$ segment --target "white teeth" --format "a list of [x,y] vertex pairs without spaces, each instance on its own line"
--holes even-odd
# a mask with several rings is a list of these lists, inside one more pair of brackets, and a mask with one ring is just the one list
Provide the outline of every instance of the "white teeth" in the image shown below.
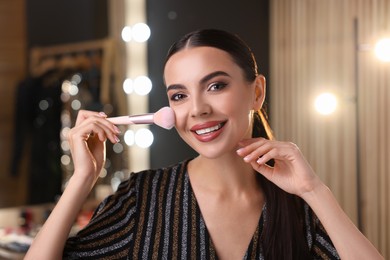
[[218,125],[208,128],[202,129],[195,131],[198,135],[206,134],[217,130],[221,128],[222,126],[222,124],[218,124]]

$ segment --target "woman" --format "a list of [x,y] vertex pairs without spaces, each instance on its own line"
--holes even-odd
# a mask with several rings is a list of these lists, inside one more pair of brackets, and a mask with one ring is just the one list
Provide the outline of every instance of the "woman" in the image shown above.
[[104,143],[107,138],[113,143],[118,142],[119,129],[107,120],[103,113],[80,111],[75,127],[70,131],[69,136],[75,168],[75,172],[61,198],[29,250],[27,259],[83,258],[180,259],[319,259],[382,259],[380,255],[368,240],[359,232],[340,207],[330,191],[315,174],[295,145],[290,143],[273,140],[271,131],[261,111],[265,96],[265,78],[257,73],[257,66],[251,51],[238,37],[220,30],[201,30],[186,35],[171,47],[165,64],[164,75],[170,107],[174,110],[176,117],[176,128],[180,136],[200,155],[166,168],[134,173],[130,179],[122,183],[116,193],[105,200],[97,209],[89,225],[76,236],[66,239],[78,211],[92,188],[104,163]]

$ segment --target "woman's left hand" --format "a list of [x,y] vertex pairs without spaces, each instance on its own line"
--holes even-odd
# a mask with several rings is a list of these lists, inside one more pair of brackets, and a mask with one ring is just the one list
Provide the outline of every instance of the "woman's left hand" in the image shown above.
[[[241,148],[237,151],[238,155],[244,158],[244,160],[252,165],[253,169],[257,171],[286,192],[300,196],[307,192],[312,191],[317,185],[322,183],[319,177],[314,172],[306,160],[297,146],[294,143],[269,140],[262,138],[254,138],[241,141],[240,144]],[[274,166],[270,166],[265,163],[272,159],[274,160]]]

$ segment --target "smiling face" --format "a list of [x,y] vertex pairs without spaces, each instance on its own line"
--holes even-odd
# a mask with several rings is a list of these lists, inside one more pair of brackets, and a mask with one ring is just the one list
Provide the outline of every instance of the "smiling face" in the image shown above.
[[228,53],[219,49],[211,47],[195,47],[183,49],[171,56],[166,64],[164,74],[170,106],[174,111],[176,116],[176,128],[182,139],[201,155],[211,159],[229,153],[234,153],[240,140],[251,137],[251,111],[260,109],[264,96],[264,83],[259,75],[254,82],[248,82],[244,77],[243,70],[236,64]]

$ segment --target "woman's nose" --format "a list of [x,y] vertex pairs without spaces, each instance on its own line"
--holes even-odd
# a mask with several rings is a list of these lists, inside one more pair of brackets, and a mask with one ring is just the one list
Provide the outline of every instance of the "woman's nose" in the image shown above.
[[191,114],[192,117],[203,116],[210,114],[211,110],[211,106],[204,100],[200,98],[195,98],[192,103]]

